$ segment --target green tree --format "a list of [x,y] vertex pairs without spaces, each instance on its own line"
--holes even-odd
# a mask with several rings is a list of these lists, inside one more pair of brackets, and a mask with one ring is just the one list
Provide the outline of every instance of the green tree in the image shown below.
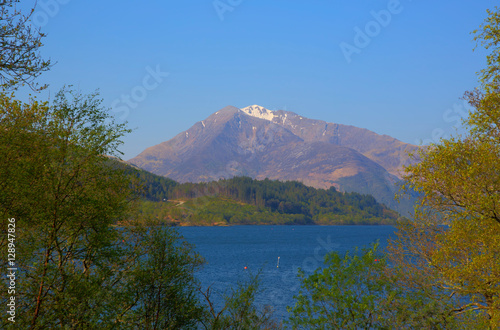
[[[411,268],[415,273],[413,284],[434,288],[457,298],[448,313],[458,316],[465,315],[474,315],[479,322],[485,319],[491,329],[500,326],[500,129],[500,54],[499,50],[500,34],[500,11],[496,7],[494,11],[488,11],[488,16],[481,28],[474,32],[476,41],[491,51],[487,58],[487,68],[480,73],[480,87],[464,95],[473,108],[465,122],[466,134],[443,140],[420,153],[420,162],[407,168],[406,187],[421,192],[421,198],[416,210],[415,222],[407,224],[402,229],[405,235],[394,241],[390,250],[391,254],[402,268]],[[400,257],[410,250],[421,267],[414,268],[411,261]],[[419,244],[417,240],[429,242],[425,245]],[[432,282],[424,284],[430,278]],[[440,225],[446,225],[444,230]]]
[[[0,94],[0,206],[1,224],[0,249],[7,251],[8,244],[7,225],[10,219],[15,219],[16,277],[16,289],[13,295],[4,290],[0,290],[0,302],[5,305],[12,295],[16,299],[16,323],[12,324],[5,316],[0,319],[1,327],[44,329],[51,328],[173,328],[194,326],[202,312],[194,295],[198,285],[193,275],[203,261],[175,233],[158,228],[141,226],[141,219],[129,220],[129,210],[134,200],[132,176],[125,175],[123,168],[107,155],[119,155],[120,138],[129,131],[124,124],[115,124],[95,95],[85,96],[66,89],[57,94],[53,104],[33,102],[26,104]],[[0,257],[2,268],[7,269],[7,256],[4,252]]]
[[[17,310],[19,323],[37,328],[58,325],[73,325],[86,324],[94,320],[88,313],[100,313],[97,302],[102,299],[103,291],[99,289],[104,283],[103,274],[109,271],[115,257],[110,248],[118,236],[109,224],[125,216],[130,193],[128,183],[122,174],[107,165],[109,159],[103,155],[115,153],[119,138],[127,131],[123,125],[104,124],[105,114],[94,96],[86,97],[63,90],[57,96],[53,105],[34,103],[25,105],[2,95],[2,106],[0,110],[1,144],[0,186],[4,188],[0,194],[1,219],[2,227],[6,229],[6,218],[16,218],[16,262],[23,271],[18,274],[16,295],[18,300]],[[5,235],[2,236],[2,247],[6,245]],[[6,294],[2,292],[2,300],[7,299]],[[5,256],[1,256],[5,265]]]
[[[53,105],[34,103],[25,105],[2,95],[2,106],[0,110],[1,144],[0,186],[4,188],[0,194],[1,219],[2,227],[6,228],[6,218],[16,218],[16,241],[17,245],[16,262],[23,271],[18,274],[17,283],[20,289],[16,291],[19,322],[36,327],[71,324],[76,325],[80,322],[92,322],[90,306],[85,306],[101,299],[102,290],[97,290],[103,283],[100,279],[106,267],[94,268],[96,264],[112,264],[113,254],[107,250],[116,239],[116,234],[109,225],[115,220],[124,217],[129,195],[128,183],[121,173],[107,166],[108,158],[103,155],[115,153],[118,139],[127,131],[123,125],[103,124],[105,115],[94,96],[86,97],[63,90],[57,96]],[[4,234],[2,247],[6,243]]]
[[277,323],[273,318],[273,312],[271,307],[265,306],[260,310],[255,304],[255,299],[258,292],[260,283],[259,278],[259,273],[255,276],[250,275],[249,279],[238,283],[236,287],[231,289],[230,293],[224,296],[224,304],[219,310],[212,298],[212,291],[210,287],[205,291],[199,290],[206,303],[205,315],[200,323],[203,328],[209,330],[259,330],[263,329],[267,330],[278,329],[282,328],[281,324]]
[[336,252],[331,252],[325,256],[325,266],[315,271],[312,275],[308,276],[302,271],[298,272],[302,283],[299,295],[295,297],[296,301],[294,308],[288,308],[291,313],[289,324],[295,329],[370,329],[383,328],[384,324],[382,300],[393,294],[390,290],[388,283],[383,277],[383,271],[385,267],[385,261],[377,251],[377,244],[371,249],[364,249],[360,255],[347,253],[343,256]]
[[[387,250],[387,258],[392,266],[386,269],[386,274],[393,287],[398,288],[399,293],[395,300],[391,302],[392,319],[396,320],[401,327],[424,325],[428,328],[487,329],[489,321],[485,315],[468,305],[471,297],[457,290],[457,286],[448,278],[444,277],[448,264],[440,262],[436,255],[444,253],[438,249],[448,243],[441,240],[447,235],[449,228],[441,225],[442,219],[428,212],[425,216],[419,213],[415,221],[402,222],[398,226],[397,237],[390,240]],[[458,258],[454,261],[458,267],[463,266],[463,254],[470,246],[457,247],[456,243],[447,248],[456,249],[455,254]]]
[[460,325],[445,307],[449,307],[450,297],[436,291],[431,297],[419,288],[408,289],[401,283],[402,277],[394,273],[393,265],[387,265],[387,257],[378,251],[378,243],[368,249],[364,249],[360,252],[347,253],[343,256],[336,252],[329,253],[325,257],[325,265],[308,276],[303,272],[298,273],[302,281],[301,288],[294,307],[288,309],[292,313],[288,323],[293,329],[413,329],[417,328],[430,329],[451,328],[458,329]]
[[194,275],[205,262],[198,254],[194,252],[193,247],[183,240],[176,230],[167,227],[149,226],[133,226],[126,230],[131,230],[131,236],[126,239],[136,244],[134,252],[129,254],[135,256],[135,262],[130,272],[127,273],[123,280],[126,290],[122,292],[124,305],[122,309],[128,312],[120,319],[120,328],[143,329],[195,329],[203,315],[204,307],[199,299],[198,291],[199,285]]
[[[0,85],[5,89],[14,89],[21,84],[26,84],[33,89],[37,89],[37,84],[33,81],[42,73],[50,69],[51,64],[50,60],[43,60],[39,52],[40,47],[43,45],[41,39],[46,36],[38,30],[33,28],[29,20],[34,11],[34,7],[27,16],[15,7],[18,2],[19,4],[19,0],[4,0],[0,2]],[[39,88],[44,88],[47,86],[43,86]]]

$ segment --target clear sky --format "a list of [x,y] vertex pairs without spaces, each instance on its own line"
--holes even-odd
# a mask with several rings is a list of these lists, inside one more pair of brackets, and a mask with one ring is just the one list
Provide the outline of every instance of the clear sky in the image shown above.
[[[105,104],[121,120],[126,120],[135,131],[125,138],[123,159],[130,159],[146,148],[169,139],[227,105],[242,107],[257,104],[272,110],[282,109],[295,112],[306,117],[367,128],[380,134],[386,134],[408,143],[429,142],[453,132],[459,115],[465,111],[461,98],[464,92],[477,86],[477,72],[485,67],[485,50],[475,48],[470,32],[478,27],[486,17],[486,9],[493,9],[497,2],[486,0],[465,1],[377,0],[152,0],[39,0],[32,22],[48,34],[42,53],[57,63],[51,71],[42,75],[39,81],[48,83],[51,96],[65,84],[72,84],[87,94],[98,88]],[[24,5],[30,5],[30,1],[22,1]]]

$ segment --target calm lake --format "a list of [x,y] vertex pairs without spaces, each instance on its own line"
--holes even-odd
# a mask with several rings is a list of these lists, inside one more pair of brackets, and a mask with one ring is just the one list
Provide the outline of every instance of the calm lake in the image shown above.
[[214,294],[221,295],[240,281],[248,279],[250,273],[255,274],[261,270],[261,291],[257,297],[256,302],[259,306],[269,305],[273,307],[276,319],[283,319],[288,317],[287,306],[294,305],[293,296],[297,294],[300,286],[297,276],[298,267],[311,273],[323,264],[323,256],[330,251],[337,251],[343,253],[347,251],[354,251],[355,247],[369,246],[379,240],[381,248],[386,246],[386,241],[394,232],[394,227],[390,226],[234,226],[230,227],[181,227],[179,231],[187,241],[195,245],[197,251],[206,259],[207,263],[198,276],[204,289],[210,286],[214,289]]

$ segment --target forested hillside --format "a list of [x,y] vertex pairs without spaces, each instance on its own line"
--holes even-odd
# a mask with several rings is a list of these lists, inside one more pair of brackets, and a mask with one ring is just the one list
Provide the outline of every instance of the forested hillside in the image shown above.
[[257,180],[246,177],[239,177],[206,183],[188,183],[180,184],[172,180],[129,166],[127,172],[139,180],[141,200],[136,211],[142,215],[146,215],[153,220],[175,225],[223,225],[248,224],[390,224],[395,222],[398,216],[396,212],[377,202],[373,196],[354,193],[341,193],[334,189],[316,189],[295,181],[282,182],[275,180]]

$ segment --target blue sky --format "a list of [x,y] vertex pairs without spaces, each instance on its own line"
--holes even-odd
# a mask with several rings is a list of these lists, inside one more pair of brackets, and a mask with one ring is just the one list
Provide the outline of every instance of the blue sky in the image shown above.
[[466,109],[461,98],[464,92],[477,86],[476,72],[484,68],[486,51],[479,49],[474,52],[471,31],[479,27],[486,16],[486,8],[494,9],[495,1],[353,0],[235,0],[117,1],[39,0],[33,20],[47,35],[42,54],[58,63],[39,79],[51,85],[47,92],[52,95],[65,84],[71,84],[88,94],[98,88],[105,104],[121,120],[126,120],[134,131],[123,140],[124,159],[132,158],[146,148],[169,139],[227,105],[242,107],[257,104],[272,110],[282,109],[295,112],[306,117],[367,128],[380,134],[386,134],[408,143],[430,142],[452,133],[459,117]]

